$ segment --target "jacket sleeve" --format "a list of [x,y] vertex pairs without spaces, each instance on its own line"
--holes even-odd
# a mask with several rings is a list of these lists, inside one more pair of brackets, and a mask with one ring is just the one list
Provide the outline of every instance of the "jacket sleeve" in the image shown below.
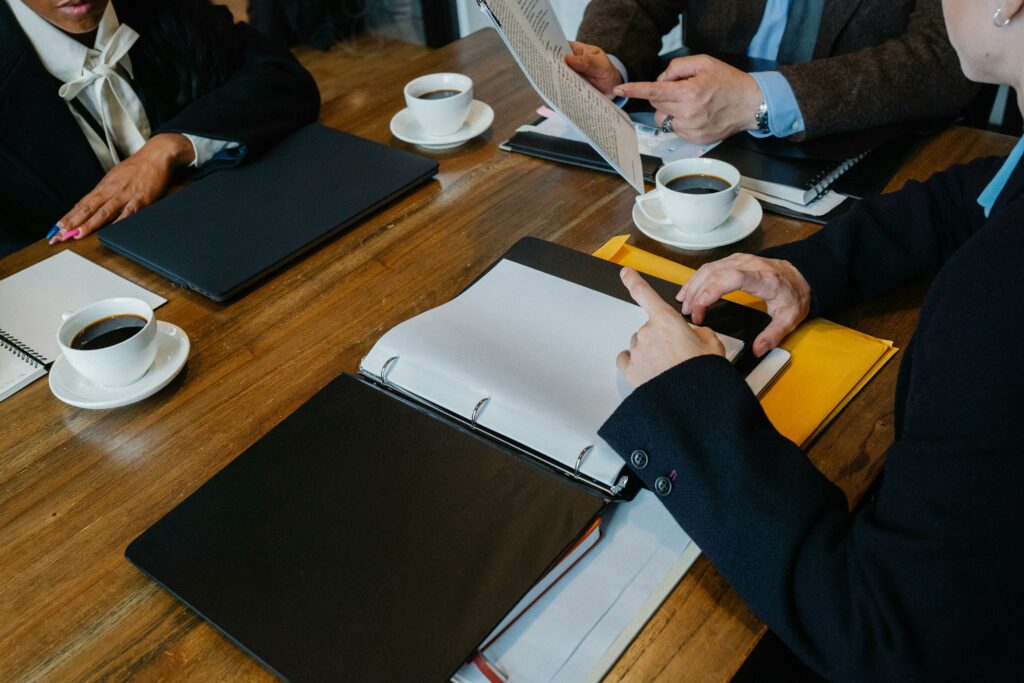
[[662,37],[678,24],[686,3],[682,0],[593,0],[587,6],[577,37],[579,41],[596,45],[620,59],[626,67],[631,80],[653,79],[660,69],[660,60],[658,56],[662,43]]
[[186,133],[205,138],[237,142],[249,153],[259,153],[289,133],[318,119],[320,104],[319,91],[311,75],[298,62],[287,49],[259,33],[246,24],[236,24],[234,30],[238,33],[242,51],[240,63],[223,84],[198,98],[160,126],[153,134],[167,132]]
[[[795,445],[776,432],[738,373],[722,358],[706,355],[686,362],[639,387],[602,426],[599,434],[627,460],[637,448],[648,453],[648,465],[635,473],[653,490],[657,476],[675,478],[671,490],[660,500],[752,610],[805,662],[829,680],[920,680],[988,678],[980,669],[1005,667],[1007,654],[1020,649],[1012,643],[999,644],[1020,616],[1022,601],[1019,576],[1024,530],[1016,492],[1024,474],[1019,449],[1021,427],[1000,422],[1010,413],[1024,410],[1019,394],[998,393],[1012,382],[995,363],[979,369],[968,390],[971,400],[983,394],[989,379],[997,379],[995,397],[976,405],[978,415],[996,407],[986,420],[966,425],[956,419],[957,401],[949,396],[947,382],[968,379],[969,371],[950,374],[947,365],[925,361],[915,374],[919,391],[936,395],[945,408],[929,415],[936,402],[909,408],[906,432],[886,453],[886,476],[877,500],[851,515],[843,491],[822,475]],[[981,329],[963,350],[975,352],[986,331]],[[970,326],[961,323],[953,333],[972,337]],[[986,657],[988,645],[1001,652],[999,660]],[[1024,373],[1019,357],[1010,373]],[[948,351],[964,338],[943,345]]]
[[911,181],[897,192],[861,200],[848,212],[805,240],[763,250],[760,255],[791,261],[806,278],[813,292],[811,316],[828,313],[886,293],[901,284],[920,277],[934,275],[957,248],[983,224],[985,217],[976,199],[1002,163],[1001,158],[988,157],[938,173],[923,183]]
[[899,121],[924,120],[956,115],[967,105],[979,88],[962,74],[958,58],[947,36],[939,0],[918,0],[902,35],[874,46],[801,64],[783,66],[778,69],[788,81],[795,95],[805,126],[803,136],[808,138]]

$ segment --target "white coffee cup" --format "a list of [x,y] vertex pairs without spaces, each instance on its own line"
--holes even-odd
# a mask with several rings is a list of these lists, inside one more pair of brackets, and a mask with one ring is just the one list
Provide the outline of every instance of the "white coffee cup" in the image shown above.
[[[473,99],[473,82],[469,77],[456,73],[438,73],[422,76],[411,81],[405,86],[404,93],[406,104],[422,128],[429,134],[435,136],[447,136],[456,133],[463,125],[468,115]],[[457,94],[434,99],[427,99],[423,96],[446,91],[457,91]]]
[[[662,167],[655,176],[656,189],[635,199],[640,210],[650,221],[660,225],[673,226],[684,233],[701,234],[713,231],[729,217],[738,196],[740,179],[740,172],[730,164],[715,159],[696,158],[678,160]],[[670,182],[686,176],[711,176],[725,182],[726,188],[712,193],[696,194],[671,190],[668,186]],[[653,205],[654,201],[660,204],[660,211]]]
[[[144,300],[128,297],[101,300],[72,313],[67,313],[62,316],[64,320],[57,332],[57,340],[63,354],[71,366],[80,374],[91,381],[109,387],[123,387],[138,381],[148,370],[155,360],[157,349],[157,323],[152,309]],[[86,349],[72,348],[72,344],[78,334],[94,323],[116,316],[136,316],[146,321],[142,328],[132,336],[118,343],[104,348]]]

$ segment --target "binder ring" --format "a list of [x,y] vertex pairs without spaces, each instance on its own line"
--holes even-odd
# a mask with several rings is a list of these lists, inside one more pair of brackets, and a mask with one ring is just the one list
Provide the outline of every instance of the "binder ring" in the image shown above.
[[395,362],[397,362],[399,358],[397,355],[386,360],[382,367],[381,374],[381,380],[386,384],[388,384],[388,375],[392,368]]
[[580,452],[577,458],[573,474],[573,477],[578,480],[581,479],[580,472],[580,468],[584,460],[590,453],[594,447],[593,445],[588,445]]
[[487,403],[490,401],[490,397],[484,397],[478,401],[473,410],[471,416],[471,422],[474,427],[477,426],[477,422],[479,414]]

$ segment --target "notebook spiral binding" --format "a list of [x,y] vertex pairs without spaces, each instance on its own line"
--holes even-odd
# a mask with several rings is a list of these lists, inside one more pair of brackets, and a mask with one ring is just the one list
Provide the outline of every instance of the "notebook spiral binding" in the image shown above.
[[810,189],[815,192],[815,199],[819,198],[826,193],[837,180],[847,171],[866,156],[867,151],[857,156],[847,159],[838,164],[829,171],[824,171],[813,177],[810,183]]
[[36,351],[8,333],[2,328],[0,328],[0,347],[7,350],[20,359],[38,367],[45,367],[46,363],[42,355]]
[[571,469],[555,460],[534,452],[526,447],[484,427],[477,422],[483,409],[490,401],[492,397],[483,397],[475,405],[469,420],[413,393],[390,381],[389,376],[400,356],[391,356],[383,363],[377,379],[387,388],[419,403],[433,406],[439,411],[477,431],[484,432],[494,439],[534,459],[539,459],[585,485],[596,488],[614,497],[624,490],[628,483],[628,476],[624,474],[619,477],[614,485],[608,486],[590,478],[580,470],[586,458],[594,448],[593,444],[588,445],[581,450],[575,461],[575,466]]

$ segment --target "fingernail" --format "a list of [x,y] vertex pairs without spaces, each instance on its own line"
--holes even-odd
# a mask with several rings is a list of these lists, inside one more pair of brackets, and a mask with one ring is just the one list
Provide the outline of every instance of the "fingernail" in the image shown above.
[[684,300],[681,307],[681,311],[683,315],[690,315],[691,311],[690,305],[686,302]]
[[79,237],[81,233],[80,229],[76,228],[76,229],[69,232],[65,234],[63,240],[66,241],[66,240]]
[[54,225],[47,233],[44,239],[49,240],[60,231],[60,225]]

